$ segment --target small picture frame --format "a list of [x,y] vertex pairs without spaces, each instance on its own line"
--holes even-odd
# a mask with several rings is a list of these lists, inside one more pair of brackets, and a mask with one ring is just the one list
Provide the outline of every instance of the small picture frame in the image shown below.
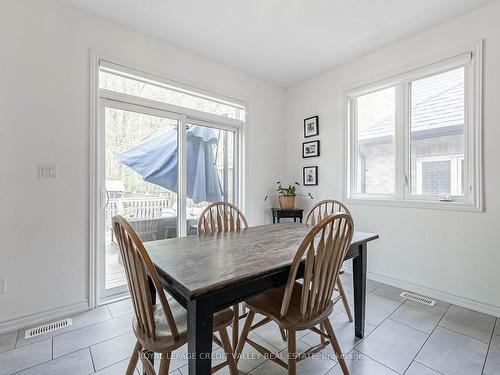
[[318,184],[318,167],[316,166],[307,166],[303,168],[303,185],[306,186],[317,186]]
[[315,136],[319,135],[319,120],[318,116],[311,116],[313,117],[306,118],[304,121],[304,137],[306,138]]
[[302,157],[305,158],[315,157],[320,156],[320,142],[321,141],[318,140],[314,141],[304,142],[302,145]]

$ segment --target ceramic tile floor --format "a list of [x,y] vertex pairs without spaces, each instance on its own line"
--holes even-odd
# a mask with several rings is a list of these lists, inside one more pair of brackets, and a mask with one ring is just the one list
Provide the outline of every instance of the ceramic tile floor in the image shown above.
[[[341,305],[334,310],[331,320],[352,375],[404,374],[409,375],[496,375],[500,374],[500,322],[494,317],[442,302],[431,307],[400,298],[400,289],[368,280],[366,335],[363,340],[355,339],[353,323],[349,323]],[[135,340],[131,328],[132,308],[129,300],[124,300],[73,317],[73,326],[29,340],[24,340],[24,330],[0,335],[0,375],[18,374],[23,375],[69,374],[74,375],[98,374],[103,375],[124,375]],[[343,373],[334,358],[332,349],[328,347],[313,358],[301,362],[298,366],[298,374],[317,375],[337,375]],[[247,345],[244,350],[245,357],[238,364],[240,374],[260,375],[269,374],[287,374],[282,368],[258,355],[256,351]],[[286,344],[281,339],[276,325],[268,324],[251,333],[253,340],[277,353],[286,353]],[[186,346],[177,351],[178,356],[171,361],[171,373],[175,375],[187,375]],[[305,331],[298,334],[300,350],[319,342],[318,335]],[[345,288],[352,302],[352,288],[351,275],[345,274],[343,278]],[[222,349],[215,347],[213,352],[220,356]],[[226,367],[218,374],[229,375]]]

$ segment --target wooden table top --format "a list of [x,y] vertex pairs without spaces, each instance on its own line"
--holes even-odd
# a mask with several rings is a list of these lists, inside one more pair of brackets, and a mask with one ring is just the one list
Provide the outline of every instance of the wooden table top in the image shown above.
[[[257,276],[269,273],[286,266],[290,266],[299,246],[311,227],[303,224],[293,223],[273,224],[246,228],[238,232],[219,233],[211,235],[182,237],[149,242],[144,244],[161,277],[168,282],[178,284],[183,290],[185,295],[192,297]],[[355,231],[351,246],[377,239],[379,235]]]

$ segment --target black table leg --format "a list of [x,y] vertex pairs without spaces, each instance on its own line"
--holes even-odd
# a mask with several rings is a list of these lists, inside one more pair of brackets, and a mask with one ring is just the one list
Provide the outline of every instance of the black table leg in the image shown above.
[[354,303],[355,336],[359,338],[364,338],[365,322],[366,292],[366,279],[367,257],[367,245],[362,243],[359,247],[359,255],[353,258],[353,262],[352,266],[353,270]]
[[188,347],[189,359],[188,363],[189,375],[211,375],[211,369],[212,338],[213,330],[213,305],[211,299],[198,299],[189,301],[188,306]]

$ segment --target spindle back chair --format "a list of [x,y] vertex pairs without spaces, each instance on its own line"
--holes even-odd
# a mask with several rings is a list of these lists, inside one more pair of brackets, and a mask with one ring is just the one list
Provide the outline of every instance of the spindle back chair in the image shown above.
[[[345,361],[329,320],[334,305],[341,297],[332,299],[335,284],[338,278],[341,266],[351,242],[354,231],[354,226],[351,216],[346,213],[336,213],[325,217],[310,230],[300,245],[292,263],[288,280],[286,286],[272,290],[263,294],[253,297],[245,302],[249,312],[235,353],[237,360],[246,342],[278,364],[287,369],[290,375],[296,375],[296,363],[309,357],[331,343],[344,374],[349,374]],[[288,362],[286,363],[275,356],[270,351],[248,338],[250,331],[271,321],[276,322],[280,328],[287,330],[288,338]],[[321,343],[300,354],[296,353],[296,331],[300,331],[308,329],[318,334],[322,339]],[[304,266],[303,283],[296,282],[297,274],[303,262]],[[256,312],[264,315],[265,319],[252,326]],[[325,331],[316,328],[317,324],[324,327]]]
[[[154,368],[150,363],[148,354],[151,352],[162,353],[159,374],[167,375],[172,351],[187,343],[187,314],[185,309],[173,300],[171,306],[166,296],[155,267],[138,235],[127,220],[120,216],[114,216],[112,222],[115,236],[123,262],[135,316],[132,324],[137,340],[125,375],[134,375],[138,359],[141,359],[145,372],[149,375],[156,375]],[[220,331],[221,341],[214,334],[214,340],[224,348],[227,358],[225,362],[214,367],[214,372],[228,364],[232,375],[236,375],[237,371],[226,328],[232,321],[233,313],[231,309],[226,309],[214,314],[214,330]],[[160,304],[153,304],[149,286],[150,280],[159,298]]]
[[[215,202],[206,207],[201,214],[197,224],[197,231],[198,235],[237,231],[248,227],[247,221],[244,215],[238,207],[228,202]],[[233,347],[236,348],[239,337],[239,320],[247,315],[245,314],[240,314],[240,304],[233,305],[234,317],[232,328],[232,339]],[[283,339],[286,339],[284,332],[282,332]]]
[[[351,214],[348,208],[340,201],[331,199],[327,199],[319,202],[312,207],[306,218],[306,224],[314,225],[318,222],[323,218],[334,213],[340,212]],[[353,318],[345,291],[340,278],[339,278],[336,285],[336,289],[339,293],[342,299],[343,305],[349,321],[352,322]],[[339,272],[343,275],[343,270]]]
[[247,228],[248,224],[246,219],[242,212],[237,207],[230,203],[226,202],[216,202],[211,204],[203,210],[198,221],[197,228],[198,234],[207,234],[239,230],[243,228]]
[[349,210],[341,201],[330,199],[326,199],[328,200],[323,200],[314,205],[309,212],[306,218],[306,224],[315,225],[325,217],[334,213],[343,212],[351,215]]

